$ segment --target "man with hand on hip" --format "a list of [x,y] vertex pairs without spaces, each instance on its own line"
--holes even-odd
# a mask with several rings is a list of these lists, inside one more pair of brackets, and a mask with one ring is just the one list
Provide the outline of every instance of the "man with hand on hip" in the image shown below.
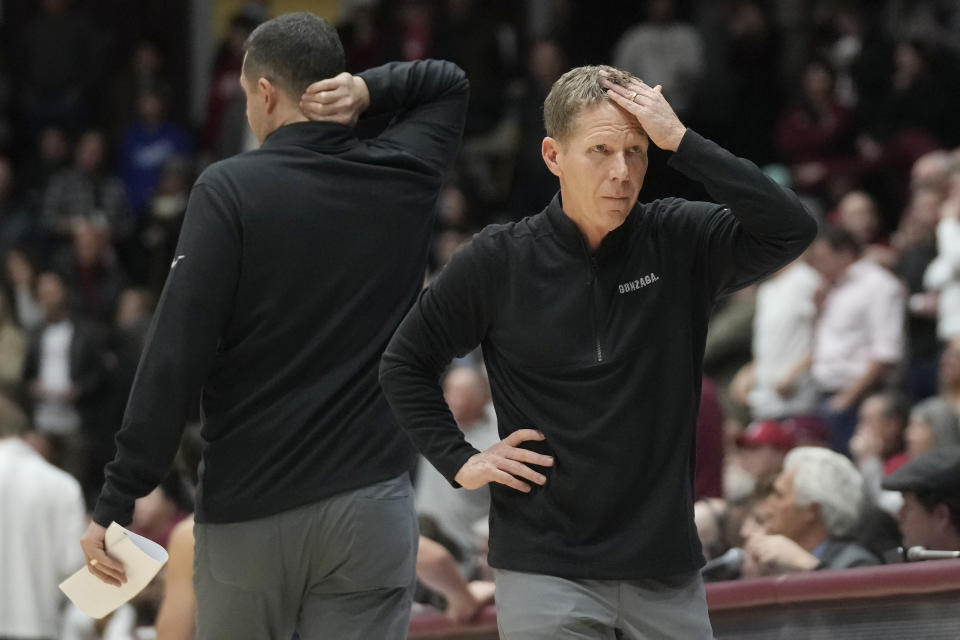
[[[284,15],[259,26],[249,37],[240,80],[247,98],[247,117],[262,147],[212,165],[200,177],[192,191],[176,253],[150,332],[118,437],[118,456],[106,467],[106,481],[82,545],[92,572],[114,585],[124,580],[123,567],[104,553],[104,526],[129,523],[134,501],[158,485],[173,461],[192,398],[202,389],[203,451],[197,500],[195,580],[199,638],[288,640],[296,630],[301,638],[404,638],[408,629],[418,534],[408,475],[414,458],[406,438],[394,421],[377,382],[378,361],[390,337],[421,288],[436,201],[444,172],[457,152],[468,101],[468,82],[458,66],[440,61],[390,64],[353,76],[344,72],[344,52],[333,27],[310,13]],[[350,127],[359,114],[392,114],[391,124],[378,136],[361,142]]]
[[[684,127],[658,89],[612,67],[573,68],[556,82],[544,103],[543,161],[560,182],[560,192],[542,213],[512,224],[489,226],[460,251],[414,305],[388,346],[381,365],[381,384],[399,421],[423,453],[452,484],[471,489],[491,484],[489,564],[495,569],[499,629],[502,638],[711,638],[700,568],[703,558],[693,519],[694,438],[707,321],[716,299],[778,270],[802,253],[816,234],[816,224],[792,193],[779,187],[750,162],[738,158]],[[502,440],[481,453],[466,443],[443,400],[437,374],[456,356],[470,351],[482,345]],[[670,198],[642,204],[637,199],[644,180],[649,142],[674,153],[669,164],[702,184],[721,205]]]

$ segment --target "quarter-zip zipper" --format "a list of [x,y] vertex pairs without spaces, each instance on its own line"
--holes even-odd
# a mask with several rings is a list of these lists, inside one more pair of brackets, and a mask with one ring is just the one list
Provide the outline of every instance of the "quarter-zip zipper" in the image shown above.
[[597,363],[602,363],[604,359],[600,338],[598,314],[599,306],[598,266],[595,258],[591,255],[590,260],[591,278],[590,283],[592,302],[591,306],[592,310],[593,328],[595,348],[595,357]]

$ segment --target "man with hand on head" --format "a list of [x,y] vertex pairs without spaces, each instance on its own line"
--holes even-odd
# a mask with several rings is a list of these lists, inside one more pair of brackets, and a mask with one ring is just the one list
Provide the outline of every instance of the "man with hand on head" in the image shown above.
[[[129,523],[135,499],[149,492],[167,472],[176,452],[191,401],[202,388],[203,451],[197,500],[195,577],[199,638],[263,639],[314,638],[404,638],[408,629],[418,534],[408,476],[414,453],[392,417],[377,381],[378,361],[391,335],[420,290],[441,179],[458,148],[468,101],[468,83],[462,71],[450,62],[430,61],[385,65],[354,76],[344,73],[344,53],[334,28],[314,15],[298,12],[267,21],[250,34],[240,80],[247,98],[247,117],[262,148],[211,165],[193,187],[174,261],[152,324],[118,438],[118,456],[106,467],[106,481],[82,544],[91,572],[114,585],[124,580],[123,567],[104,553],[105,526]],[[390,125],[376,138],[359,141],[350,126],[360,114],[392,114]]]
[[[816,224],[792,193],[779,187],[750,162],[739,159],[683,126],[659,90],[613,67],[573,68],[555,83],[544,104],[543,161],[560,182],[560,192],[542,213],[515,223],[488,227],[462,249],[414,305],[388,346],[381,365],[381,382],[396,416],[429,461],[454,485],[472,489],[491,484],[490,565],[495,569],[499,632],[504,639],[643,637],[700,639],[712,637],[699,570],[703,557],[693,519],[694,438],[707,320],[717,298],[778,270],[803,252],[816,233]],[[453,356],[468,352],[482,344],[502,441],[480,453],[466,442],[444,401],[438,378]],[[703,184],[720,205],[670,198],[642,204],[637,199],[645,177],[649,142],[674,153],[670,165]]]

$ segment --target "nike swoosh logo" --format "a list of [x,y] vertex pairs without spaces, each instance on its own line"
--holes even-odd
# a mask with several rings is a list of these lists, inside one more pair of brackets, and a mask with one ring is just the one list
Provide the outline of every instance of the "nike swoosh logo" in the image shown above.
[[176,257],[175,258],[171,264],[171,269],[172,269],[176,266],[178,262],[185,258],[185,255],[181,255]]

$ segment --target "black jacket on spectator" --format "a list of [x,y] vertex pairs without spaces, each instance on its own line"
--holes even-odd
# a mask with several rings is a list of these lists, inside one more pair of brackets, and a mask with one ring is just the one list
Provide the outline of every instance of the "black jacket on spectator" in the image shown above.
[[457,152],[468,100],[468,83],[462,71],[451,62],[431,61],[389,64],[362,73],[372,99],[366,115],[393,113],[391,124],[377,137],[361,142],[349,128],[331,123],[293,123],[271,133],[260,149],[213,164],[199,178],[193,190],[172,267],[152,323],[117,442],[118,456],[106,468],[107,479],[93,516],[102,525],[130,522],[134,499],[149,492],[163,479],[176,453],[192,394],[202,386],[203,450],[196,516],[199,522],[244,521],[282,512],[337,493],[382,481],[410,470],[413,450],[392,417],[377,381],[378,360],[390,337],[422,287],[435,203],[443,175]]
[[[95,423],[99,417],[98,405],[105,380],[101,351],[103,344],[102,337],[95,327],[86,321],[74,317],[69,319],[74,328],[69,350],[69,369],[70,379],[76,389],[74,405],[79,413],[85,429],[98,427]],[[24,362],[23,383],[28,386],[40,377],[42,339],[46,326],[46,322],[32,332],[26,357]],[[29,398],[29,393],[24,392],[25,397]]]
[[128,282],[126,275],[112,256],[106,256],[97,264],[85,268],[79,265],[72,251],[65,251],[54,257],[57,272],[61,274],[69,288],[73,293],[73,308],[81,317],[104,326],[109,326],[114,318],[117,302]]
[[555,466],[545,469],[546,483],[526,494],[500,484],[492,484],[489,563],[496,568],[584,579],[633,579],[692,571],[704,563],[693,517],[693,464],[695,431],[707,321],[717,297],[772,273],[802,253],[817,232],[815,223],[793,194],[777,186],[755,166],[688,130],[669,164],[704,185],[722,205],[671,198],[637,205],[624,224],[606,236],[595,254],[591,255],[576,224],[564,213],[558,196],[543,212],[516,223],[489,226],[457,254],[410,311],[387,348],[381,367],[381,383],[396,415],[426,457],[451,481],[476,450],[466,443],[443,400],[437,377],[452,357],[482,346],[502,438],[523,427],[541,430],[547,439],[527,445],[534,450],[554,456]]

